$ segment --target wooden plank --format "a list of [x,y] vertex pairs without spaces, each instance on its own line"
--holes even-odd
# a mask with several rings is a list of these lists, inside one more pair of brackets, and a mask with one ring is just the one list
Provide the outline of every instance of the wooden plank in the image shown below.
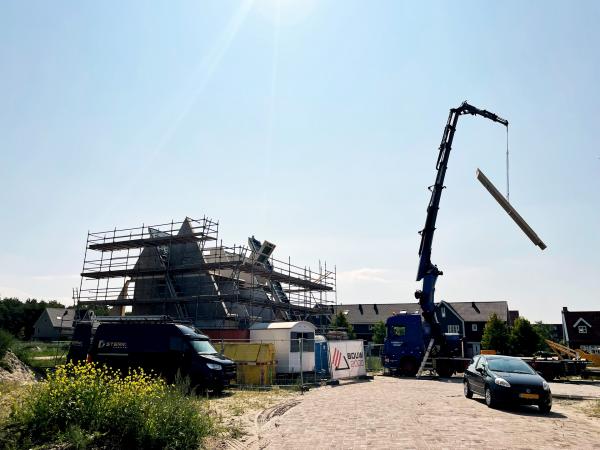
[[546,248],[545,244],[502,194],[501,194],[491,182],[483,173],[480,169],[477,169],[476,176],[481,183],[521,229],[532,242],[542,250]]

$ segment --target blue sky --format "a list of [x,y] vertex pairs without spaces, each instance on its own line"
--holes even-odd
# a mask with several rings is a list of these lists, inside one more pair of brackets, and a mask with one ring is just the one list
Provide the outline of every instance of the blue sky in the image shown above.
[[0,139],[1,152],[0,296],[70,299],[71,288],[78,285],[87,232],[206,215],[220,220],[220,236],[229,243],[243,243],[250,234],[277,243],[277,256],[315,267],[320,259],[338,267],[338,300],[343,303],[409,301],[416,287],[419,235],[435,173],[437,150],[449,109],[466,100],[510,120],[511,200],[548,246],[543,252],[531,244],[474,178],[478,166],[505,192],[505,128],[480,118],[465,117],[460,120],[449,167],[431,259],[446,273],[438,280],[437,298],[453,301],[505,300],[529,319],[559,322],[562,305],[574,310],[598,308],[600,152],[598,145],[600,57],[600,7],[597,2],[437,2],[290,0],[155,2],[26,2],[5,0],[0,5]]

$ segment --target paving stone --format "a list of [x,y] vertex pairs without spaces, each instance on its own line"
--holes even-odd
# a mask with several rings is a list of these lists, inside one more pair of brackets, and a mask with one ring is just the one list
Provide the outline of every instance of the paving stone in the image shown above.
[[[523,406],[506,409],[489,409],[481,398],[467,399],[462,395],[462,384],[459,378],[448,381],[405,379],[377,376],[374,381],[314,389],[305,394],[299,404],[277,418],[277,427],[270,423],[260,432],[262,442],[268,442],[268,449],[396,449],[517,448],[528,449],[551,448],[571,448],[600,449],[600,419],[590,418],[571,403],[555,401],[552,412],[548,415],[540,414],[536,407]],[[560,386],[561,393],[575,392],[586,395],[597,390],[597,386],[581,386],[569,387]]]

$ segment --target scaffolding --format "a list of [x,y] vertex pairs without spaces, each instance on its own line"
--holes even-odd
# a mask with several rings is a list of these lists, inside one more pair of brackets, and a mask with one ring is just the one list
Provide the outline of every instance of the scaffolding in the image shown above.
[[202,328],[245,328],[256,322],[299,320],[310,320],[318,326],[326,326],[329,322],[336,300],[336,270],[319,263],[318,270],[293,265],[289,257],[287,262],[275,259],[272,255],[275,245],[267,241],[262,242],[251,236],[247,245],[224,246],[218,235],[218,222],[204,217],[198,220],[190,218],[177,222],[98,232],[88,232],[80,286],[74,290],[74,299],[80,308],[103,306],[111,307],[111,314],[124,315],[128,306],[134,315],[169,315],[182,320],[187,320]]

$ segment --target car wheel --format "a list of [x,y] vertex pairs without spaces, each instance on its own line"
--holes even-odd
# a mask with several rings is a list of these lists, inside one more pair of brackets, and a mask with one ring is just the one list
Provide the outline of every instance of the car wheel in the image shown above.
[[473,397],[473,393],[470,387],[468,380],[465,380],[464,383],[464,393],[465,397],[470,399]]
[[487,406],[491,408],[494,408],[496,404],[495,400],[494,399],[493,394],[490,388],[486,386],[485,389],[485,401]]
[[550,403],[542,403],[538,405],[538,406],[540,413],[545,414],[549,414],[551,410],[552,404]]

